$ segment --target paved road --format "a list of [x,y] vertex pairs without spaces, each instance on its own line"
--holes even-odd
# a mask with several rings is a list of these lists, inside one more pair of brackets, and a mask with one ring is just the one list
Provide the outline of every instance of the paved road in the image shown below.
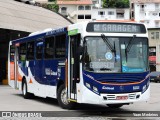
[[[63,112],[68,111],[70,110],[65,110],[59,107],[57,101],[57,100],[49,98],[46,99],[42,98],[36,97],[33,99],[24,99],[21,94],[21,91],[15,90],[8,86],[0,86],[0,111],[65,111]],[[151,83],[151,98],[149,102],[143,102],[135,103],[131,105],[126,105],[119,109],[117,110],[120,111],[128,112],[131,111],[160,111],[160,83]],[[99,106],[82,104],[81,105],[77,105],[77,106],[74,111],[79,114],[79,111],[89,110],[100,110],[116,114],[115,109],[108,109],[108,107],[104,106]],[[89,115],[93,116],[91,114],[86,112],[85,114],[83,111],[83,115]],[[97,115],[102,114],[102,116],[105,114],[101,113],[97,113]],[[111,113],[110,115],[112,115]]]

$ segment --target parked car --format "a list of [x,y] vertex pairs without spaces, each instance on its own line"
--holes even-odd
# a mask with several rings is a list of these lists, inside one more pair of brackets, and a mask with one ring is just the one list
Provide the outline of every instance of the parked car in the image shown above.
[[156,72],[151,72],[150,75],[150,81],[153,82],[157,82],[155,83],[160,82],[160,72],[158,72],[154,71]]

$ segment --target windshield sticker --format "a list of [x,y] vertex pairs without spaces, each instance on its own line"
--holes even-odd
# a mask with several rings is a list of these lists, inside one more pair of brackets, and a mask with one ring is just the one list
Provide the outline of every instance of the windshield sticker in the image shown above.
[[114,62],[90,62],[90,68],[100,69],[103,68],[114,68]]
[[127,62],[126,61],[122,61],[122,65],[125,66],[127,66]]
[[123,44],[121,44],[121,49],[125,49],[125,45]]
[[120,55],[116,55],[116,59],[119,60],[120,59]]
[[122,71],[125,72],[141,72],[145,71],[145,69],[139,68],[130,68],[126,66],[122,66]]
[[122,66],[122,70],[123,72],[127,72],[128,71],[128,67],[124,66]]
[[107,60],[111,60],[113,57],[112,53],[111,52],[107,52],[105,55],[105,57]]

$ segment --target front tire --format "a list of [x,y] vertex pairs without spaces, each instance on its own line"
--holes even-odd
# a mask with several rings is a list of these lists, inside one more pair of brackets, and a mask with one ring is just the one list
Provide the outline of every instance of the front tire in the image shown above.
[[58,94],[57,97],[59,105],[64,109],[72,109],[74,107],[75,103],[70,101],[69,102],[67,98],[67,94],[64,83],[63,85],[60,86],[58,90]]
[[28,89],[27,84],[25,79],[23,83],[22,81],[22,93],[24,98],[27,99],[29,99],[34,96],[30,93],[28,93]]
[[113,108],[119,108],[123,106],[125,104],[107,104],[108,107]]

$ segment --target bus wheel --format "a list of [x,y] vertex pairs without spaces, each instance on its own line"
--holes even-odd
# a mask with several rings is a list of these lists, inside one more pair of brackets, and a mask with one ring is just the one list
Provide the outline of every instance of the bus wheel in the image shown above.
[[123,106],[125,104],[107,104],[108,107],[113,108],[119,108]]
[[23,83],[22,81],[22,93],[24,98],[27,99],[31,98],[32,96],[32,94],[30,93],[28,93],[27,88],[27,84],[25,79]]
[[75,103],[70,101],[69,102],[67,98],[67,94],[64,83],[63,85],[60,86],[58,90],[58,94],[57,97],[59,105],[64,109],[72,109],[74,107]]

